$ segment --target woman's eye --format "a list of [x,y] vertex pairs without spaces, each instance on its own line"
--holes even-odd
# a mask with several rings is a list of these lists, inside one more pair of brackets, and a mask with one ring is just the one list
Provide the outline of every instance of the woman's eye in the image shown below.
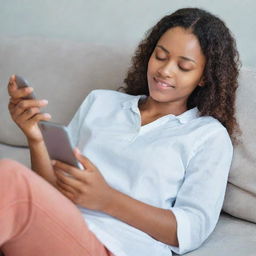
[[[160,56],[156,54],[155,57],[156,59],[162,61],[166,60],[166,57],[160,57]],[[190,71],[190,69],[186,69],[180,66],[178,66],[180,70],[184,71],[182,72],[186,72]]]
[[167,58],[163,57],[160,57],[156,55],[157,56],[155,56],[157,60],[165,60]]
[[180,66],[179,67],[182,71],[186,72],[191,71],[189,69],[185,69]]

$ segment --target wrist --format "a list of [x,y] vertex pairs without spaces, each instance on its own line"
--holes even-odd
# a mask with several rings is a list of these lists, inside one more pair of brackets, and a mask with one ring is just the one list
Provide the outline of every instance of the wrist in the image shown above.
[[33,147],[36,146],[44,144],[44,143],[43,139],[39,140],[31,139],[32,138],[27,138],[27,142],[30,148],[32,145]]
[[117,208],[118,200],[118,199],[120,196],[121,192],[118,191],[110,187],[106,202],[102,210],[105,213],[109,215],[114,216],[115,208]]

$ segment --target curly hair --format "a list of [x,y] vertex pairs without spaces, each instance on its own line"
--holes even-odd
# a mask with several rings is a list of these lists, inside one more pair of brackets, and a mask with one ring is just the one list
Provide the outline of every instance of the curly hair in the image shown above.
[[217,17],[206,11],[198,8],[184,8],[164,17],[153,27],[146,33],[146,37],[139,44],[132,59],[132,64],[128,71],[126,78],[124,79],[125,87],[121,87],[117,90],[121,90],[128,94],[134,95],[149,94],[147,79],[147,73],[148,63],[157,43],[162,35],[168,30],[174,27],[181,27],[185,29],[189,29],[197,38],[200,44],[203,53],[206,59],[205,69],[203,74],[204,80],[204,87],[197,86],[188,99],[187,104],[188,110],[196,106],[199,110],[201,116],[209,115],[220,121],[226,128],[233,142],[237,143],[236,135],[240,132],[238,124],[235,115],[235,104],[236,92],[238,85],[238,78],[240,66],[239,55],[234,37],[223,21]]

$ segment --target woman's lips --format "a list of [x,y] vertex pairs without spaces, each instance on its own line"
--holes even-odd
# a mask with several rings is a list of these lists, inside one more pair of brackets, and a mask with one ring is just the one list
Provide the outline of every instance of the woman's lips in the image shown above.
[[175,88],[175,86],[165,81],[154,77],[153,79],[157,88],[164,89],[171,89]]

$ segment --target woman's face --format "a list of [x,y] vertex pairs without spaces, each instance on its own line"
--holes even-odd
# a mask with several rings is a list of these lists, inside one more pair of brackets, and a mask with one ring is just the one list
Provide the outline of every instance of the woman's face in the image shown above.
[[179,108],[186,108],[186,103],[189,96],[198,85],[201,86],[203,85],[202,77],[205,65],[205,58],[203,54],[197,37],[189,31],[181,27],[175,27],[166,31],[159,40],[150,58],[148,65],[147,75],[150,97],[156,102],[170,104],[173,106],[173,102]]

